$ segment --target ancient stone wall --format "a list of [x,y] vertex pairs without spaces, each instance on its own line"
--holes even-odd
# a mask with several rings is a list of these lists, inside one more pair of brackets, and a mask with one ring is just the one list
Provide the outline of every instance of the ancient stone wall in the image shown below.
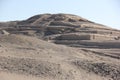
[[91,36],[91,40],[115,40],[115,38],[116,36],[103,35],[97,34],[92,34]]
[[61,40],[115,40],[115,39],[117,36],[104,35],[96,34],[62,34],[64,35],[57,36],[56,39]]
[[73,34],[64,34],[66,35],[62,35],[55,38],[61,40],[90,40],[91,36],[90,38],[90,35],[85,35]]

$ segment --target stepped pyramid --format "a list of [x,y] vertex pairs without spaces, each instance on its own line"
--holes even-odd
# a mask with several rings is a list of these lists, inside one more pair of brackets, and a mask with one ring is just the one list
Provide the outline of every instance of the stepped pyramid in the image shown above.
[[5,27],[4,31],[5,30],[11,34],[21,34],[30,36],[34,36],[45,40],[53,42],[59,44],[64,44],[69,46],[80,47],[115,47],[120,47],[118,44],[120,40],[120,31],[115,29],[113,29],[104,25],[93,22],[76,15],[68,14],[39,14],[41,15],[36,15],[32,17],[27,19],[28,20],[19,21],[9,22],[9,24],[5,25],[5,23],[1,23]]

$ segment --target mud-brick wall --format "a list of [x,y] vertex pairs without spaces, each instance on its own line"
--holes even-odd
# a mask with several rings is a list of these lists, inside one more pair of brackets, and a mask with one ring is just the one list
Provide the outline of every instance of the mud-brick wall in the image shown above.
[[57,34],[65,32],[68,30],[72,30],[73,28],[65,26],[50,26],[46,28],[46,32],[47,31]]
[[56,38],[56,39],[61,40],[115,40],[115,38],[116,36],[105,35],[95,34],[64,34],[62,35],[61,35],[57,37]]
[[90,40],[91,38],[91,36],[89,35],[83,35],[71,34],[66,34],[68,35],[63,35],[56,37],[56,39],[61,40]]
[[90,36],[90,39],[93,40],[115,40],[115,38],[116,36],[103,35],[95,34],[94,34]]
[[112,35],[116,35],[120,36],[120,31],[112,31],[112,33],[111,31]]
[[111,31],[103,30],[97,30],[97,32],[96,30],[97,34],[108,34],[109,35],[113,33]]

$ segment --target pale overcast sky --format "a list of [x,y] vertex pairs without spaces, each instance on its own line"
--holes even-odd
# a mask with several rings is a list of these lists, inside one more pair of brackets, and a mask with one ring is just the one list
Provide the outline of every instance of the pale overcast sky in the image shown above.
[[0,0],[0,21],[23,20],[28,18],[34,15],[46,13],[66,13],[78,15],[85,18],[95,22],[99,23],[115,28],[120,29],[120,0]]

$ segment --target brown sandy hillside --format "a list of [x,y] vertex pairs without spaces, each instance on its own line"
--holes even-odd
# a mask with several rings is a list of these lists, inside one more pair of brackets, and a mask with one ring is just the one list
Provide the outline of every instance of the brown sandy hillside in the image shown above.
[[97,80],[120,80],[120,31],[88,20],[78,16],[69,14],[40,14],[42,15],[37,15],[30,18],[26,20],[22,21],[1,22],[0,25],[0,80],[29,80],[27,79],[34,80]]
[[[109,48],[113,47],[116,48],[120,48],[119,44],[120,36],[120,31],[94,22],[88,20],[78,16],[70,14],[42,14],[40,15],[36,15],[23,21],[13,21],[4,23],[0,23],[0,33],[4,34],[8,34],[5,31],[6,31],[11,34],[21,34],[31,36],[35,36],[35,37],[50,41],[59,44],[65,44],[70,46],[79,47],[79,46],[82,47],[89,48],[87,47],[100,48]],[[4,33],[3,31],[4,30]]]

